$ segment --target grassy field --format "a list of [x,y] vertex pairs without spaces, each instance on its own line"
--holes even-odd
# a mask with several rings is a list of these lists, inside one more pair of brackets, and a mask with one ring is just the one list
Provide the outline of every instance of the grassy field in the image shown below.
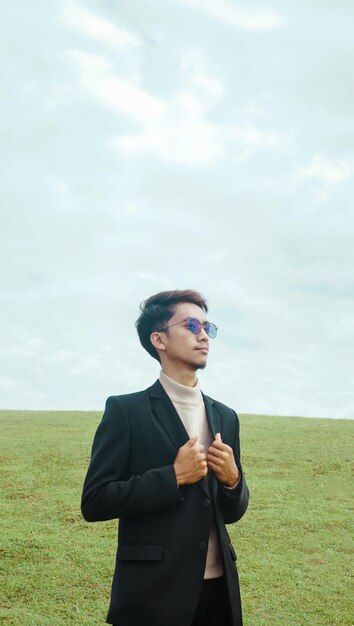
[[[354,425],[351,421],[242,415],[241,420],[242,459],[251,493],[250,507],[243,519],[229,528],[237,551],[243,601],[245,626],[353,626],[350,584],[351,547],[350,540],[350,460],[352,453],[350,439]],[[114,567],[117,529],[116,521],[88,525],[80,516],[81,489],[88,462],[92,438],[100,417],[98,412],[54,412],[0,411],[1,445],[0,451],[1,497],[1,593],[0,624],[9,626],[103,626],[108,606],[111,579]]]

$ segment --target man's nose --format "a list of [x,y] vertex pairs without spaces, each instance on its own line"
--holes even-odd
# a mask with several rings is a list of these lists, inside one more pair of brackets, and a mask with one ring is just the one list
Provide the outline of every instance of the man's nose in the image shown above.
[[203,339],[208,341],[209,338],[207,333],[204,327],[202,325],[201,330],[198,334],[198,338]]

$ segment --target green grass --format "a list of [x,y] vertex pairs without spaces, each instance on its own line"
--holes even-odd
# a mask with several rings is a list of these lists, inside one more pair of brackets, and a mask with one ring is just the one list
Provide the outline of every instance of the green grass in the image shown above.
[[[243,415],[241,419],[242,459],[251,493],[249,510],[240,522],[229,527],[237,552],[243,602],[245,626],[353,626],[350,586],[351,547],[350,542],[350,436],[353,430],[353,421]],[[117,528],[116,521],[88,525],[82,520],[80,512],[81,489],[88,462],[93,435],[100,418],[98,412],[60,412],[0,411],[1,442],[0,446],[1,510],[1,588],[0,624],[9,626],[103,626],[108,606],[112,573],[114,568]]]

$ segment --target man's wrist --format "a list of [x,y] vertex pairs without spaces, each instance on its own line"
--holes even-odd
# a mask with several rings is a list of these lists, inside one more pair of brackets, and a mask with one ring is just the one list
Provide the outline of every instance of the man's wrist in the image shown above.
[[238,485],[241,479],[241,474],[239,471],[238,477],[236,481],[233,485],[229,485],[225,484],[223,486],[227,489],[231,489],[229,490],[235,489]]

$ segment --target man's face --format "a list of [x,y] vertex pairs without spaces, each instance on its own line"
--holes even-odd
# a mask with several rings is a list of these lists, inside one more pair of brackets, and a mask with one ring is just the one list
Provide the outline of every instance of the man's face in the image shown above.
[[195,335],[189,330],[187,325],[182,322],[188,318],[194,318],[201,322],[207,321],[205,313],[199,306],[189,303],[180,303],[176,305],[176,312],[165,325],[170,327],[164,334],[163,338],[165,349],[160,356],[176,366],[186,367],[193,370],[202,369],[206,366],[209,346],[209,338],[203,326],[199,334]]

